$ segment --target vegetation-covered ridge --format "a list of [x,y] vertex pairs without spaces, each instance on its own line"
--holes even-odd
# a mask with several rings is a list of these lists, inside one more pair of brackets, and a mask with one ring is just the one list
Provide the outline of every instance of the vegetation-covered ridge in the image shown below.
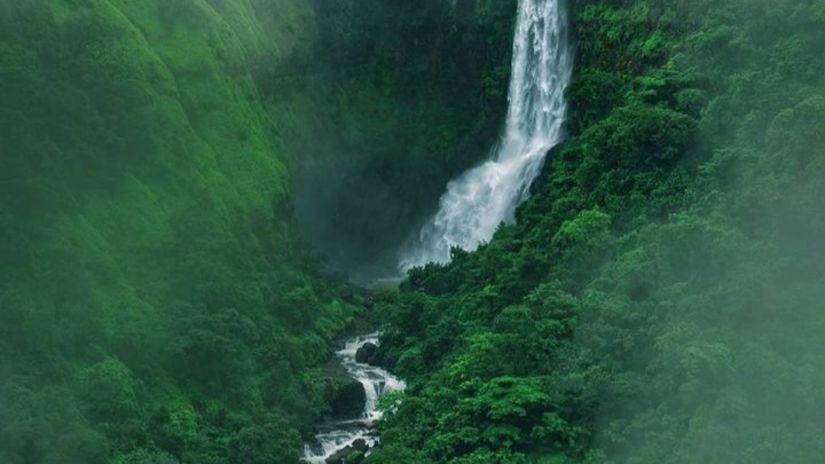
[[302,443],[297,429],[315,420],[326,407],[325,384],[319,366],[329,357],[328,340],[345,325],[356,309],[342,300],[340,289],[316,277],[289,231],[288,186],[284,140],[272,122],[252,72],[261,56],[287,56],[300,42],[302,24],[313,22],[305,1],[38,0],[0,3],[0,462],[7,464],[60,463],[268,463],[297,461]]
[[[311,424],[334,412],[339,379],[324,366],[330,356],[330,341],[364,307],[348,288],[317,275],[317,255],[305,252],[305,243],[316,245],[338,267],[350,263],[355,275],[393,260],[393,248],[429,208],[450,176],[480,157],[494,135],[506,89],[514,0],[397,2],[321,0],[41,0],[18,2],[0,0],[0,463],[267,463],[296,461]],[[355,268],[353,256],[367,265]]]
[[825,453],[821,414],[815,405],[823,403],[825,316],[825,242],[825,141],[822,123],[825,110],[825,5],[821,0],[612,1],[571,1],[579,52],[574,81],[569,91],[571,138],[554,152],[531,199],[519,210],[517,225],[502,226],[494,238],[474,254],[455,250],[452,264],[414,270],[398,292],[386,295],[385,363],[410,384],[399,408],[385,420],[381,449],[366,460],[375,463],[733,463],[818,462]]

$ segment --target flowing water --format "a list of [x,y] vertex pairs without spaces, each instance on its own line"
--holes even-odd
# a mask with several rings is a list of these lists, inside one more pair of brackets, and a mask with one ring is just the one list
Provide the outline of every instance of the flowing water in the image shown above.
[[505,126],[501,139],[487,162],[466,172],[448,184],[446,193],[441,197],[438,211],[423,227],[418,235],[402,252],[399,265],[402,271],[431,262],[447,262],[450,258],[450,248],[457,247],[470,251],[491,238],[500,223],[513,223],[517,206],[528,197],[531,184],[540,171],[547,152],[562,140],[563,134],[562,128],[566,111],[564,92],[571,78],[573,53],[568,34],[566,17],[561,0],[520,0],[514,38],[512,69],[508,99],[509,103]]
[[311,464],[325,464],[330,457],[362,440],[370,449],[378,443],[378,438],[374,431],[374,425],[381,417],[381,413],[377,407],[378,400],[383,394],[394,391],[402,391],[405,387],[405,383],[382,368],[356,362],[356,352],[367,343],[380,345],[379,334],[375,333],[349,339],[343,348],[336,353],[340,363],[347,371],[349,375],[363,386],[366,400],[361,417],[327,424],[316,437],[315,443],[305,445],[302,461]]
[[[400,266],[403,271],[430,262],[447,262],[453,246],[473,251],[480,243],[490,239],[501,222],[512,222],[518,205],[528,197],[531,184],[540,171],[547,152],[561,141],[566,107],[563,95],[572,75],[572,51],[568,36],[566,18],[560,0],[520,0],[515,32],[507,119],[501,139],[488,161],[451,181],[440,201],[439,210],[424,226],[416,238],[401,255]],[[332,456],[362,440],[370,449],[379,441],[373,426],[382,417],[376,402],[386,392],[404,390],[405,384],[385,370],[355,361],[357,350],[367,343],[379,344],[378,333],[350,339],[336,355],[351,377],[363,384],[366,400],[361,417],[329,424],[317,435],[315,443],[305,445],[303,463],[325,464]]]

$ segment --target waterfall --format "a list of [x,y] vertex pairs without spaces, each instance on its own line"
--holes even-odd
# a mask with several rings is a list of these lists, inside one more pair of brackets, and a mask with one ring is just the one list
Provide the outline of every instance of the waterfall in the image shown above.
[[402,252],[399,265],[402,271],[431,262],[447,262],[450,258],[450,248],[457,247],[471,251],[492,237],[500,223],[514,223],[516,207],[529,197],[530,186],[542,168],[547,152],[563,139],[562,127],[566,111],[564,93],[572,74],[572,50],[567,29],[567,20],[561,0],[520,0],[514,38],[511,78],[508,97],[509,105],[503,133],[489,160],[449,182],[446,193],[441,197],[438,212],[427,221],[418,234]]

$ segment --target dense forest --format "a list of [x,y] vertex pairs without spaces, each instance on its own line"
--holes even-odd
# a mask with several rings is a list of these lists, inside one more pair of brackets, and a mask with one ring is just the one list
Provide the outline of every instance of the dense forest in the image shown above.
[[264,464],[297,462],[314,426],[332,414],[343,381],[330,364],[335,346],[347,332],[380,328],[384,335],[374,360],[406,380],[407,389],[382,399],[381,444],[367,457],[352,453],[347,464],[696,463],[815,463],[825,457],[825,389],[825,31],[825,0],[570,0],[565,3],[576,48],[573,80],[568,89],[567,140],[551,152],[514,224],[504,224],[478,251],[453,250],[451,262],[413,269],[393,290],[365,290],[360,285],[380,277],[396,277],[397,250],[434,209],[448,180],[487,157],[505,117],[516,0],[0,0],[0,464]]
[[[372,230],[403,234],[394,221],[406,214],[411,224],[453,172],[473,162],[443,148],[462,137],[469,143],[492,125],[504,94],[513,2],[493,2],[455,9],[437,0],[418,5],[393,2],[182,0],[0,1],[0,347],[0,463],[296,463],[307,427],[328,413],[340,380],[326,369],[332,340],[366,309],[362,296],[341,280],[319,275],[322,267],[342,272],[343,257],[320,257],[306,245],[320,246],[337,227],[342,235],[338,243],[366,256],[379,253],[370,236],[356,237],[369,219],[361,213],[346,227],[328,211],[346,211],[352,221],[355,204],[398,190],[400,196],[386,201],[419,213],[391,213]],[[376,177],[389,169],[392,176],[342,197],[359,179]],[[465,95],[448,94],[451,78],[463,79]],[[440,86],[424,88],[420,83],[440,75]],[[404,165],[401,152],[412,147],[417,151]],[[440,43],[441,56],[431,55],[431,43]],[[402,172],[418,174],[402,181]],[[417,192],[423,178],[430,184]]]
[[818,1],[573,1],[578,50],[575,78],[569,90],[571,138],[553,153],[532,199],[519,210],[517,225],[502,226],[493,239],[474,254],[455,249],[452,264],[415,270],[379,311],[387,323],[386,362],[411,383],[396,414],[387,419],[381,448],[368,463],[608,463],[734,463],[819,462],[825,454],[820,405],[824,400],[825,341],[825,207],[825,3]]

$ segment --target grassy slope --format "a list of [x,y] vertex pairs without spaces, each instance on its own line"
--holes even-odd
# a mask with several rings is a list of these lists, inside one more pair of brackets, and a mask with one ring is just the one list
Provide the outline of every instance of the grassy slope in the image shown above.
[[309,369],[327,356],[326,341],[351,312],[303,266],[287,232],[287,184],[283,141],[274,131],[249,70],[258,58],[290,53],[309,14],[304,2],[74,0],[51,0],[0,5],[0,284],[0,461],[12,463],[45,462],[227,462],[280,462],[293,459],[300,446],[295,427],[313,419],[322,402]]

